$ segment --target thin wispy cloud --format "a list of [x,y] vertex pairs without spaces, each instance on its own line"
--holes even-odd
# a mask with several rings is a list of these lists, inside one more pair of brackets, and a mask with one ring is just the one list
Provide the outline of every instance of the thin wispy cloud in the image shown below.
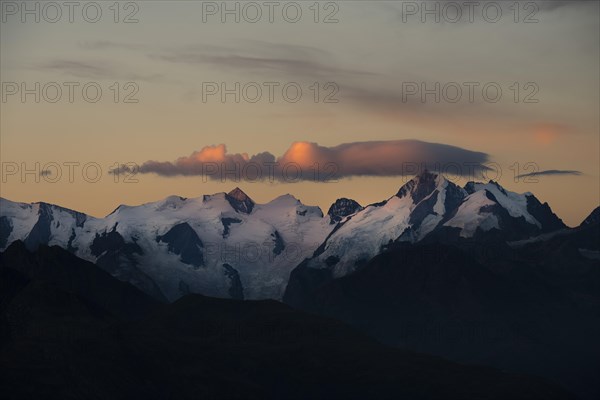
[[579,176],[583,174],[581,171],[573,170],[545,170],[543,171],[532,172],[530,173],[517,175],[516,178],[534,177],[541,176],[547,176],[566,175]]
[[536,2],[537,6],[542,10],[554,10],[558,8],[566,7],[570,7],[572,8],[587,4],[591,2],[588,0],[548,0],[544,1]]
[[58,72],[78,77],[86,78],[103,79],[114,76],[114,71],[112,67],[101,63],[87,63],[82,61],[59,59],[38,64],[36,69]]
[[145,75],[127,71],[126,69],[108,63],[96,61],[84,61],[68,59],[55,59],[49,61],[37,64],[30,67],[30,69],[47,72],[56,73],[72,77],[95,80],[125,80],[138,82],[142,81],[147,82],[158,82],[164,79],[163,74],[155,74]]
[[350,69],[335,65],[330,53],[314,47],[251,41],[247,45],[234,47],[223,46],[219,47],[202,45],[182,48],[172,48],[162,52],[149,54],[149,58],[175,63],[193,66],[204,65],[246,73],[250,71],[260,74],[283,76],[297,78],[312,78],[316,79],[324,77],[333,80],[348,77],[360,77],[378,75],[372,72]]
[[127,43],[115,42],[113,41],[100,40],[98,41],[87,41],[79,42],[78,45],[81,49],[86,50],[108,50],[112,49],[135,50],[142,50],[150,48],[146,45]]

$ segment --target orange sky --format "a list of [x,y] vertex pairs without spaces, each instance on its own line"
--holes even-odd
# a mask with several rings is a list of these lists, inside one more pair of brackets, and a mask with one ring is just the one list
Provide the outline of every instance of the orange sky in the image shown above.
[[[265,202],[280,194],[291,193],[307,204],[317,204],[325,210],[338,197],[351,197],[363,204],[382,200],[396,193],[406,177],[350,177],[335,183],[259,183],[205,180],[201,177],[161,177],[151,174],[136,175],[138,182],[117,182],[107,171],[116,164],[173,161],[209,146],[226,145],[228,152],[250,156],[264,152],[305,163],[312,159],[310,141],[329,148],[343,143],[413,139],[446,144],[485,154],[502,168],[501,185],[518,192],[532,191],[570,225],[578,224],[600,202],[599,35],[598,2],[580,2],[558,6],[541,6],[535,24],[514,23],[511,13],[494,25],[479,18],[472,23],[423,23],[413,20],[403,23],[400,7],[391,2],[339,2],[338,23],[315,23],[309,9],[299,22],[222,23],[219,18],[202,22],[201,2],[141,2],[136,23],[114,23],[108,9],[100,22],[92,24],[85,21],[24,22],[10,16],[0,24],[0,71],[4,98],[0,105],[0,157],[4,171],[15,165],[31,169],[49,163],[79,163],[72,183],[67,180],[68,168],[55,184],[34,175],[10,175],[1,183],[0,196],[16,201],[47,201],[102,217],[121,203],[139,204],[175,194],[190,197],[241,187],[258,202]],[[492,81],[503,90],[499,102],[488,102],[478,88],[472,102],[464,95],[458,103],[415,95],[403,102],[403,89],[407,82],[425,83],[428,88],[453,82],[477,82],[480,88]],[[228,88],[253,83],[265,89],[265,82],[278,82],[272,103],[264,90],[260,101],[234,100],[235,95],[213,96],[203,103],[202,82],[226,83]],[[581,175],[541,176],[537,182],[514,180],[517,164],[520,174],[532,166],[541,170],[581,171]],[[36,81],[47,90],[36,103],[35,95],[7,94],[10,82],[34,89]],[[102,89],[102,98],[96,104],[85,100],[82,87],[91,82]],[[288,102],[280,89],[291,82],[303,89],[298,102]],[[96,164],[103,170],[98,182],[89,183],[80,172],[87,163],[90,174]],[[220,159],[224,148],[216,147],[196,156],[206,159]],[[54,104],[46,99],[53,96],[53,81],[63,88],[62,98]],[[63,83],[77,82],[72,103]],[[124,102],[130,94],[137,102]],[[530,94],[537,102],[524,101]],[[337,102],[325,102],[329,94]]]

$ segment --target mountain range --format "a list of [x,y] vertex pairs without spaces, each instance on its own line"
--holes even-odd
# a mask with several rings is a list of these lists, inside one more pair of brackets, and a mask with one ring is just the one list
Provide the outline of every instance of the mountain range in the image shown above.
[[341,198],[324,214],[319,207],[305,205],[291,195],[284,195],[264,204],[257,204],[238,187],[232,191],[188,199],[176,196],[137,206],[121,205],[105,218],[97,218],[58,206],[41,202],[29,204],[0,199],[0,251],[16,240],[22,240],[29,250],[34,250],[40,245],[57,245],[82,258],[93,262],[117,278],[130,283],[159,300],[174,300],[188,293],[198,293],[209,296],[243,299],[283,299],[291,271],[309,258],[308,267],[330,269],[335,277],[345,276],[379,253],[392,242],[419,242],[432,235],[473,239],[523,240],[567,228],[546,203],[542,204],[530,193],[518,194],[507,191],[495,182],[481,183],[469,182],[463,189],[440,175],[424,172],[402,186],[396,195],[384,201],[363,207],[354,200]]
[[[542,203],[531,193],[513,193],[494,182],[469,182],[462,188],[443,176],[425,171],[405,183],[387,200],[364,206],[349,198],[339,198],[324,214],[319,207],[305,205],[289,194],[262,205],[255,202],[240,189],[188,199],[173,195],[161,201],[135,206],[122,205],[102,219],[47,203],[27,204],[0,199],[0,247],[3,263],[25,275],[23,279],[42,278],[77,296],[82,296],[119,319],[150,318],[163,303],[183,319],[208,318],[193,312],[194,306],[206,313],[221,312],[230,306],[213,299],[216,309],[207,310],[205,295],[229,301],[249,300],[260,309],[265,301],[281,301],[296,310],[343,322],[360,334],[392,348],[428,354],[464,364],[485,365],[518,374],[533,374],[558,383],[584,400],[600,397],[596,376],[600,361],[600,206],[577,227],[567,227],[546,203]],[[81,262],[94,267],[92,274],[77,272]],[[358,364],[373,363],[376,359],[366,355]],[[252,376],[250,382],[264,382],[265,376]],[[270,309],[278,318],[284,310]],[[185,322],[173,322],[185,331]],[[253,330],[245,326],[241,336]],[[186,339],[176,334],[175,343]],[[189,310],[180,315],[180,306]]]

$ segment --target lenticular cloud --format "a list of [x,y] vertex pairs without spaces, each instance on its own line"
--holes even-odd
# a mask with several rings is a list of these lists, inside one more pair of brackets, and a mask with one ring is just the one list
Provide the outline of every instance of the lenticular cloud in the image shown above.
[[416,174],[425,169],[465,176],[480,176],[482,172],[490,169],[483,164],[489,159],[487,154],[449,145],[412,140],[397,140],[393,141],[374,141],[346,143],[331,147],[322,146],[312,142],[294,142],[285,153],[278,158],[267,151],[250,156],[246,153],[228,153],[225,144],[207,146],[187,156],[181,157],[173,161],[147,161],[138,166],[124,165],[111,173],[153,173],[164,177],[183,176],[201,176],[215,180],[275,180],[292,182],[297,181],[328,181],[356,176],[373,176],[390,177]]

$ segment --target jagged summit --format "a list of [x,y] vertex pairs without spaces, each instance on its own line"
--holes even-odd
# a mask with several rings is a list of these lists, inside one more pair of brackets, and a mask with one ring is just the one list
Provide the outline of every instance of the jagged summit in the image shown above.
[[228,193],[228,196],[232,197],[237,200],[240,201],[250,200],[252,201],[250,197],[243,191],[238,187],[236,187]]
[[467,182],[464,187],[468,194],[471,194],[480,189],[486,187],[486,185],[491,185],[498,189],[502,194],[507,195],[507,191],[496,181],[490,179],[487,183],[472,181]]
[[359,203],[354,200],[346,198],[339,198],[331,205],[327,213],[330,217],[330,224],[334,224],[341,221],[345,217],[352,214],[362,210],[363,208]]
[[256,203],[244,192],[238,187],[233,189],[233,190],[226,194],[226,198],[234,209],[238,212],[241,212],[246,214],[250,214]]
[[429,170],[425,170],[417,175],[401,187],[395,196],[402,198],[410,195],[414,203],[418,203],[433,193],[436,189],[441,190],[449,184],[454,187],[457,186],[447,180],[443,175],[431,172]]

